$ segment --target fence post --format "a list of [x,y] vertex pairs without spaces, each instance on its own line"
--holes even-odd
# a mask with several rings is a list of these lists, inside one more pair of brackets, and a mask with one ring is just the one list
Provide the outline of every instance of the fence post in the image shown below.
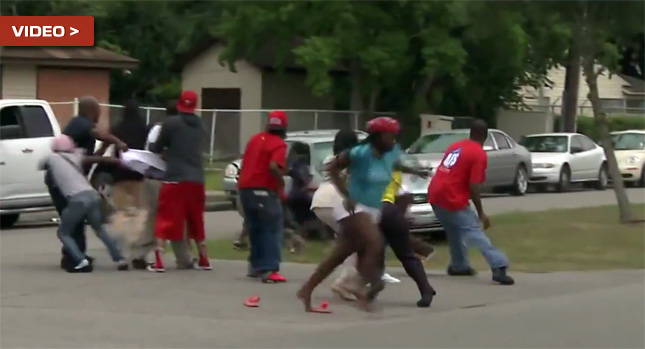
[[318,130],[318,111],[315,111],[314,114],[314,130]]
[[146,125],[149,125],[150,123],[150,108],[146,108]]
[[213,111],[212,118],[210,134],[210,138],[209,161],[212,166],[213,161],[214,151],[214,147],[215,129],[217,113],[217,111]]
[[354,130],[358,130],[359,128],[358,129],[359,121],[359,117],[358,113],[355,112],[353,115],[354,115]]
[[73,106],[73,114],[74,116],[78,115],[78,110],[79,110],[78,106],[79,102],[79,99],[75,97],[74,99]]

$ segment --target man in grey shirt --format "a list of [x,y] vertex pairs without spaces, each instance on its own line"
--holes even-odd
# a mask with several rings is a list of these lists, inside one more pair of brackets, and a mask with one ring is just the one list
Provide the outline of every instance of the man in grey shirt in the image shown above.
[[166,162],[166,171],[163,177],[163,183],[159,191],[157,214],[155,224],[155,236],[157,240],[157,249],[155,253],[155,263],[147,269],[153,272],[164,272],[164,267],[162,255],[166,241],[180,241],[184,239],[184,228],[187,222],[189,238],[196,242],[199,254],[198,262],[195,267],[202,270],[212,270],[208,257],[205,243],[204,218],[205,195],[203,162],[202,155],[202,144],[205,133],[201,120],[195,113],[199,96],[193,91],[183,91],[177,103],[178,115],[167,118],[163,123],[157,141],[149,147],[153,153],[160,153]]
[[53,153],[42,159],[39,165],[40,169],[46,169],[50,171],[52,179],[55,183],[63,196],[67,199],[67,204],[61,215],[61,222],[58,228],[57,234],[64,247],[74,260],[72,272],[88,272],[92,270],[90,263],[75,241],[72,236],[75,228],[85,220],[91,225],[97,236],[106,246],[111,257],[117,264],[119,270],[127,270],[128,266],[115,242],[105,230],[100,209],[100,196],[85,177],[83,167],[98,162],[114,164],[121,164],[117,159],[92,156],[84,157],[82,149],[77,149],[72,139],[66,135],[59,135],[52,143]]

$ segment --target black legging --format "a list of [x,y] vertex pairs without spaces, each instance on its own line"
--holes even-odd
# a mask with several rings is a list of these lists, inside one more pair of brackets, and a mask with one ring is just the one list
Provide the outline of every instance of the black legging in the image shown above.
[[[45,182],[54,205],[57,212],[60,216],[67,205],[67,201],[53,181],[48,170],[45,176]],[[73,232],[72,237],[80,249],[84,254],[86,251],[86,245],[85,226],[84,221],[76,227]],[[72,268],[82,261],[77,261],[69,254],[65,248],[62,248],[63,259],[71,263]]]
[[424,267],[422,263],[414,253],[411,242],[411,239],[407,222],[401,208],[391,203],[385,202],[382,207],[381,216],[380,227],[386,241],[402,264],[406,272],[415,282],[422,296],[427,295],[434,294],[434,290],[428,281]]

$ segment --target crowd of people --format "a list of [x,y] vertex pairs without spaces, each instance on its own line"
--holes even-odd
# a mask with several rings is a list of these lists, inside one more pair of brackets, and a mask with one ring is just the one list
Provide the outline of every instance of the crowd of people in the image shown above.
[[[280,272],[284,232],[289,231],[289,242],[297,240],[300,249],[305,243],[286,224],[317,221],[333,230],[337,239],[334,247],[296,294],[308,312],[327,311],[310,303],[314,289],[343,264],[340,276],[332,283],[332,291],[344,299],[358,302],[367,311],[385,287],[385,248],[389,246],[417,286],[421,295],[416,306],[429,307],[437,293],[428,280],[422,261],[434,255],[434,247],[410,235],[405,216],[413,200],[402,184],[403,174],[428,178],[428,169],[406,167],[401,160],[402,150],[395,140],[401,129],[397,121],[386,116],[370,120],[367,125],[368,138],[360,142],[353,130],[341,130],[335,136],[332,154],[325,161],[327,179],[318,185],[311,177],[307,151],[299,151],[297,143],[292,146],[297,157],[288,165],[286,135],[289,117],[282,111],[273,111],[269,115],[265,130],[251,137],[246,146],[238,179],[240,212],[244,218],[243,236],[236,244],[239,248],[249,240],[248,276],[266,283],[280,283],[288,281]],[[96,126],[101,113],[98,101],[90,96],[79,101],[79,113],[52,143],[52,153],[40,163],[46,171],[45,180],[61,220],[57,234],[63,245],[61,268],[69,272],[92,272],[94,259],[86,255],[84,221],[88,222],[105,246],[119,270],[144,269],[153,272],[165,272],[163,251],[169,240],[179,269],[212,270],[205,242],[204,219],[205,191],[201,147],[205,133],[200,119],[195,113],[199,98],[194,91],[183,91],[178,100],[168,103],[166,119],[149,129],[138,113],[137,104],[126,104],[123,118],[108,134]],[[482,147],[487,135],[487,124],[477,119],[471,126],[470,137],[449,147],[428,188],[428,198],[438,219],[447,231],[451,260],[447,271],[449,275],[475,275],[474,269],[469,265],[467,247],[478,248],[491,266],[493,281],[506,286],[515,282],[507,273],[509,262],[505,255],[494,247],[483,231],[491,225],[479,198],[479,185],[484,182],[488,158]],[[146,212],[145,223],[127,244],[130,251],[127,261],[123,251],[126,247],[105,230],[106,220],[101,211],[101,197],[87,179],[87,173],[94,162],[109,166],[114,180],[114,217],[127,217]],[[129,167],[122,155],[130,149],[145,150],[159,155],[165,161],[165,168],[150,166],[143,171]],[[285,193],[285,174],[293,178],[292,189]],[[103,156],[109,145],[115,145],[115,156]],[[196,244],[197,258],[190,256],[190,240]],[[102,140],[104,145],[94,152],[96,140]],[[151,252],[155,259],[148,263]]]

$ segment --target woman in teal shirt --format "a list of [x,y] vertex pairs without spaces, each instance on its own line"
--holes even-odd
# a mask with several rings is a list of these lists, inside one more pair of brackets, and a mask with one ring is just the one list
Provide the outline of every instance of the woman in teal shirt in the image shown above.
[[[388,117],[379,117],[368,122],[367,129],[369,136],[363,143],[337,156],[329,168],[331,179],[341,195],[345,198],[342,206],[334,207],[333,214],[339,224],[341,232],[334,250],[331,255],[321,262],[316,270],[298,292],[298,296],[304,304],[306,311],[314,311],[311,306],[311,296],[315,287],[327,278],[347,257],[356,252],[359,258],[357,268],[365,283],[356,286],[356,295],[366,309],[384,287],[384,283],[381,278],[383,261],[383,243],[378,224],[383,193],[392,180],[392,174],[395,169],[423,176],[427,175],[426,173],[405,168],[400,164],[399,159],[402,151],[395,141],[401,127],[396,120]],[[346,167],[350,175],[348,184],[341,178],[340,173]],[[361,290],[368,282],[370,286],[368,291]]]

